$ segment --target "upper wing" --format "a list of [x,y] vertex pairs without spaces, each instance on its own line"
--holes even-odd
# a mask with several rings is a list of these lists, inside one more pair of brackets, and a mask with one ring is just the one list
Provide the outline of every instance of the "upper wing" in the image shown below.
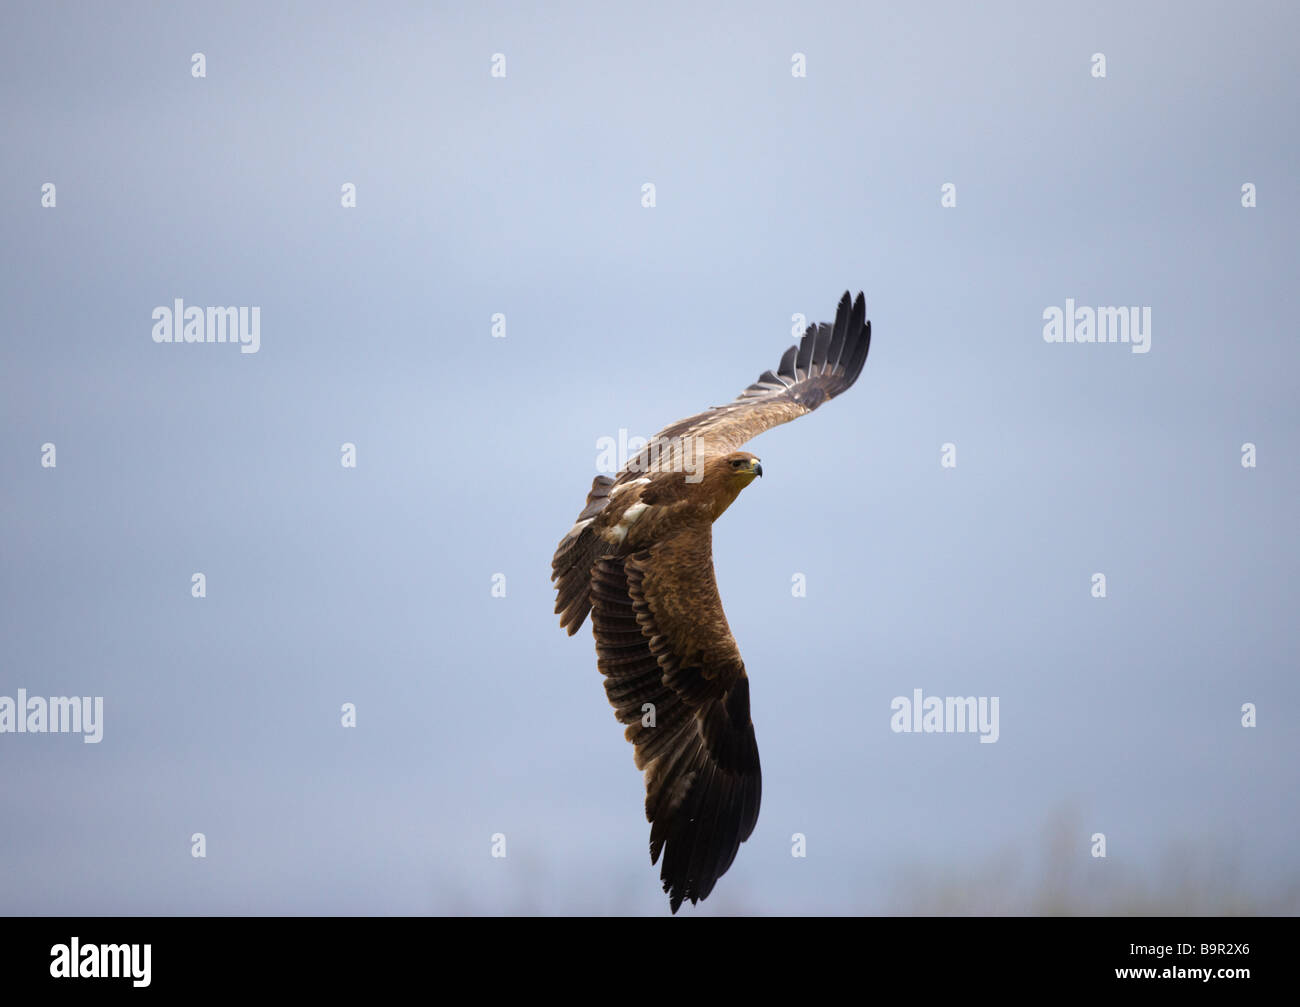
[[618,477],[623,482],[656,465],[668,466],[685,450],[688,461],[694,454],[730,453],[761,432],[801,416],[851,387],[861,371],[869,352],[871,329],[861,291],[851,304],[848,290],[840,300],[833,325],[819,322],[808,327],[798,346],[789,346],[775,372],[766,371],[733,401],[679,421],[660,431]]
[[607,695],[635,748],[636,766],[645,771],[647,819],[652,823],[650,840],[652,864],[663,854],[661,877],[674,914],[684,898],[694,902],[708,895],[756,824],[761,796],[760,766],[750,715],[747,675],[721,607],[712,568],[710,528],[693,526],[644,551],[626,557],[602,556],[594,566],[591,590],[593,630]]

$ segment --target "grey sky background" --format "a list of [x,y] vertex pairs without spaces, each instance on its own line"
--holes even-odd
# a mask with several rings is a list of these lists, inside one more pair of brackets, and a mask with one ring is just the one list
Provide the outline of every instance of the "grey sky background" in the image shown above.
[[[642,433],[731,397],[780,358],[796,312],[828,321],[844,288],[865,289],[874,335],[868,366],[849,395],[752,443],[766,473],[714,527],[719,588],[748,669],[765,786],[759,826],[700,913],[907,912],[909,876],[986,882],[990,857],[1036,858],[1047,822],[1068,815],[1068,867],[1089,886],[1144,889],[1178,906],[1180,850],[1272,911],[1298,911],[1297,440],[1297,9],[1284,4],[1000,5],[668,5],[615,11],[604,5],[112,5],[6,4],[1,18],[0,501],[0,695],[103,695],[104,739],[0,734],[0,913],[665,913],[630,748],[605,699],[588,629],[569,639],[553,615],[548,561],[591,485],[598,437]],[[260,305],[262,350],[153,343],[151,310],[180,296],[190,305]],[[1000,696],[1000,740],[890,732],[890,700],[918,688],[930,695]],[[1152,307],[1152,350],[1044,343],[1042,311],[1065,302]],[[1107,834],[1107,859],[1088,855],[1092,832]],[[340,467],[341,443],[357,444],[358,468]],[[208,858],[190,857],[191,833],[207,834]],[[957,469],[939,467],[942,443],[957,444]],[[1093,572],[1107,574],[1109,598],[1090,597]],[[1242,703],[1258,704],[1259,727],[1240,726]],[[357,208],[339,207],[342,183],[357,184]],[[1244,441],[1258,444],[1258,468],[1240,466]],[[807,54],[808,78],[790,77],[792,53]],[[207,574],[208,597],[190,597],[192,572]],[[57,444],[57,469],[40,467],[42,443]],[[357,704],[358,727],[339,726],[342,703]],[[958,206],[940,208],[942,183],[957,184]],[[57,184],[57,209],[39,206],[44,182]],[[488,855],[495,832],[507,834],[508,858]],[[207,55],[207,79],[190,77],[194,51]],[[1242,183],[1258,186],[1258,207],[1241,207]],[[492,574],[507,575],[507,598],[490,597]],[[808,857],[790,857],[794,832],[807,835]],[[507,315],[508,337],[491,338],[493,313]]]

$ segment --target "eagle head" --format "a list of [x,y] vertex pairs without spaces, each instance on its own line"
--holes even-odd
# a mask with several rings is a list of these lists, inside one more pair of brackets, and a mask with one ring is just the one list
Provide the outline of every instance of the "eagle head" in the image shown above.
[[738,481],[742,488],[752,482],[754,478],[762,476],[761,459],[749,452],[738,451],[726,455],[724,459],[729,477],[734,480]]
[[762,473],[761,460],[749,452],[734,452],[709,459],[705,464],[701,491],[708,504],[708,509],[714,521],[730,506],[744,488]]

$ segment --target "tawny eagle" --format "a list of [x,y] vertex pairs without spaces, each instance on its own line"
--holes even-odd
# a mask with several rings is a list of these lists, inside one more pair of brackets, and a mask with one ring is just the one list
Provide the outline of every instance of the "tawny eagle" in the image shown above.
[[712,564],[711,525],[763,469],[757,456],[737,449],[759,433],[809,412],[853,385],[867,358],[872,333],[861,292],[853,302],[845,291],[833,322],[809,325],[799,344],[786,350],[776,371],[766,371],[733,401],[680,421],[659,432],[615,477],[597,476],[577,521],[557,546],[552,565],[561,626],[574,635],[590,612],[605,692],[635,749],[635,765],[644,772],[652,865],[663,855],[661,878],[674,914],[686,898],[693,903],[708,896],[756,825],[761,795],[760,763],[751,719],[747,674],[721,605]]

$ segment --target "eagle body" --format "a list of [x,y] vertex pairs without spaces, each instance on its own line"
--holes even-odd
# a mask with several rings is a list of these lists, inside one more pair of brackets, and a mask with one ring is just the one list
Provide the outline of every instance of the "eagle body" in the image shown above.
[[871,339],[862,293],[852,303],[845,292],[833,323],[809,325],[799,345],[788,348],[776,371],[766,371],[736,399],[664,428],[615,477],[597,476],[578,519],[558,545],[551,567],[561,624],[572,636],[590,615],[607,697],[634,748],[635,765],[644,772],[652,865],[662,857],[661,879],[674,914],[683,902],[706,898],[756,825],[761,797],[761,771],[750,711],[748,676],[722,607],[713,570],[712,525],[763,470],[759,458],[738,448],[759,432],[807,413],[852,385],[865,363]]

